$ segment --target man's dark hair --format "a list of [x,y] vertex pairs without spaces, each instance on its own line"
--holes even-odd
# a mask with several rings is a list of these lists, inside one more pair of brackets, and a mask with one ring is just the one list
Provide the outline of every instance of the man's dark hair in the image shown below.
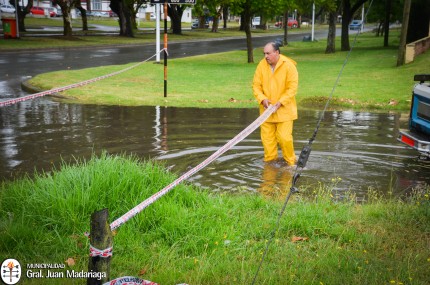
[[277,52],[281,53],[280,48],[280,44],[276,42],[270,42],[270,43],[275,51],[279,51]]

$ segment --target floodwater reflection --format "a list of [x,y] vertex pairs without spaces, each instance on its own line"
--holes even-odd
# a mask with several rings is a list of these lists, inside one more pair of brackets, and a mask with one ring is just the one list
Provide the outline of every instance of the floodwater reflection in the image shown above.
[[291,186],[294,169],[290,166],[282,159],[282,160],[267,162],[269,163],[264,163],[261,178],[262,181],[259,188],[256,189],[263,195],[272,198],[280,199],[285,200]]
[[[258,115],[257,109],[207,109],[78,105],[58,103],[43,98],[36,102],[25,102],[0,109],[0,180],[9,180],[41,170],[47,171],[59,166],[62,160],[74,163],[76,159],[89,158],[93,153],[99,154],[104,150],[112,154],[134,154],[144,159],[154,159],[159,161],[179,176],[197,165],[249,125]],[[381,192],[393,190],[400,194],[419,184],[430,184],[430,166],[428,162],[418,160],[415,151],[405,148],[396,141],[398,129],[406,126],[406,115],[386,113],[375,113],[348,111],[331,111],[326,113],[306,167],[298,183],[312,184],[337,182],[335,188],[341,191],[350,190],[362,196],[370,186]],[[200,186],[227,191],[234,191],[240,188],[249,191],[259,191],[265,195],[283,195],[274,193],[274,189],[286,189],[291,180],[290,173],[282,164],[267,165],[262,162],[263,153],[258,129],[232,149],[188,180]],[[313,132],[321,111],[300,110],[300,118],[294,124],[294,137],[297,156]]]

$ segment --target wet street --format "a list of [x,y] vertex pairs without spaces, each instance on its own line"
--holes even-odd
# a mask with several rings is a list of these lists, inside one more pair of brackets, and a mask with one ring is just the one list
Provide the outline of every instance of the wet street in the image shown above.
[[[0,108],[0,180],[10,180],[38,170],[48,171],[63,160],[67,162],[89,157],[94,153],[98,154],[104,150],[112,154],[135,154],[144,159],[151,158],[160,161],[173,172],[179,175],[200,163],[247,126],[258,116],[257,109],[204,109],[149,107],[125,107],[66,104],[51,101],[48,97]],[[404,194],[416,185],[430,184],[430,163],[417,159],[417,153],[395,141],[399,129],[407,127],[407,114],[345,111],[331,111],[326,114],[309,160],[300,180],[300,184],[334,183],[334,188],[340,191],[352,190],[362,198],[369,187],[385,193],[394,188],[395,194]],[[96,50],[51,51],[32,53],[1,53],[0,58],[1,69],[6,71],[0,75],[1,100],[27,95],[20,87],[21,81],[29,76],[54,70],[83,68],[92,66],[118,64],[143,60],[155,52],[155,47],[151,46],[112,48]],[[256,131],[246,139],[190,179],[195,184],[223,191],[258,191],[270,196],[268,189],[288,188],[292,172],[280,163],[267,165],[262,162],[263,153],[258,131]],[[244,41],[228,41],[192,43],[172,44],[170,54],[171,58],[204,53],[218,52],[224,49],[245,49]],[[320,110],[299,110],[300,118],[295,124],[294,135],[297,156],[312,134],[320,114]],[[260,38],[253,45],[262,46],[269,38]]]

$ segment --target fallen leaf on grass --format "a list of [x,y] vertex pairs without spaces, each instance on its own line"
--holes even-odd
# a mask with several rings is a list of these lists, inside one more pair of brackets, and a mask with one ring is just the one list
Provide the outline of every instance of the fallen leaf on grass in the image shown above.
[[395,99],[390,99],[389,104],[390,106],[394,106],[398,105],[398,101],[394,100]]
[[145,275],[147,271],[144,267],[143,269],[140,270],[138,274],[140,276]]
[[73,266],[75,265],[75,261],[74,258],[69,257],[65,262],[69,267]]
[[293,236],[291,240],[293,243],[300,241],[306,241],[310,239],[307,237],[301,237]]

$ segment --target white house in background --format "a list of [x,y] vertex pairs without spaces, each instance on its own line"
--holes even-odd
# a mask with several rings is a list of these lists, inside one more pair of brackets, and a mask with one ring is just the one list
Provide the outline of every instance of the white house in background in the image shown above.
[[[137,17],[141,19],[149,21],[151,20],[155,20],[155,5],[150,5],[149,0],[145,8],[141,7],[138,12]],[[111,2],[108,0],[91,0],[91,11],[109,12],[111,10],[109,6]],[[181,22],[191,23],[192,19],[192,10],[189,6],[184,12],[182,18]],[[81,4],[84,9],[87,9],[86,0],[81,0]],[[161,19],[164,19],[164,10],[162,4],[160,9],[161,13]],[[170,19],[168,16],[168,22]],[[38,0],[33,0],[36,1]]]
[[[35,7],[39,7],[46,8],[54,7],[51,2],[52,1],[46,0],[34,0],[33,2],[33,6]],[[27,0],[17,0],[18,5],[21,6],[26,6],[28,2]],[[0,0],[0,1],[5,2],[9,4],[9,0]]]
[[[107,12],[111,11],[110,6],[109,8],[110,2],[109,0],[91,0],[91,11],[103,12]],[[156,18],[150,17],[155,15],[155,5],[150,5],[148,0],[147,8],[140,8],[138,12],[138,18],[146,20],[153,20]],[[54,7],[51,1],[47,0],[33,0],[33,6],[38,7],[47,8]],[[184,12],[182,18],[181,22],[192,23],[192,10],[189,6]],[[27,5],[28,0],[17,0],[18,4],[22,6]],[[83,8],[87,10],[87,4],[86,0],[81,0],[81,4]],[[164,12],[163,5],[161,5],[161,19],[164,19]],[[9,4],[9,0],[0,0],[0,4]],[[168,22],[171,19],[168,17]],[[74,12],[72,9],[72,13]]]

